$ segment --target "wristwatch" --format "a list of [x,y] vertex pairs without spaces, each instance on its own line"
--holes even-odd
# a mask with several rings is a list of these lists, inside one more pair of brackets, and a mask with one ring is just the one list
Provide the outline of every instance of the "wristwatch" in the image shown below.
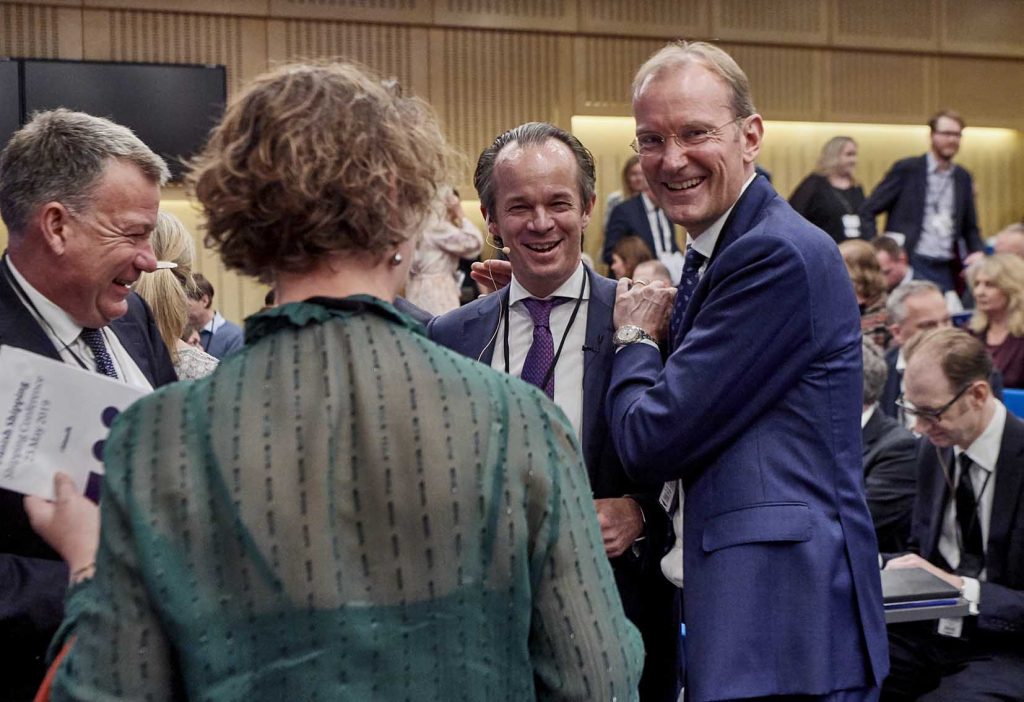
[[616,331],[613,338],[613,345],[619,347],[636,343],[647,340],[657,343],[656,339],[641,328],[637,326],[628,324],[619,327]]

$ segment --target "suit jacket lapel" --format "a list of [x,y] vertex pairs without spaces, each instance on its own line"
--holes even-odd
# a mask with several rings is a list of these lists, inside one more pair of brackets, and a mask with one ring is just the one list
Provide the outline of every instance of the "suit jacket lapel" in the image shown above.
[[874,447],[875,443],[881,438],[883,431],[883,422],[881,418],[881,409],[877,407],[862,430],[862,456],[866,456]]
[[12,275],[8,269],[5,255],[1,265],[0,279],[0,343],[14,346],[60,361],[62,360],[55,346],[30,311],[23,303],[9,281]]
[[1001,558],[1007,551],[1011,521],[1014,517],[1024,481],[1024,423],[1008,413],[1002,439],[993,488],[993,498],[986,552],[986,569],[989,580],[999,578],[1005,566]]
[[[491,365],[496,348],[503,348],[503,338],[495,334],[500,312],[509,297],[509,290],[507,285],[503,290],[484,298],[478,306],[476,315],[468,316],[463,326],[462,340],[453,348],[464,355],[474,358],[487,365]],[[508,320],[504,320],[507,329]]]
[[585,332],[581,439],[586,465],[596,465],[597,455],[592,455],[604,437],[595,436],[595,427],[601,424],[600,419],[612,361],[612,315],[615,298],[615,286],[606,285],[591,269],[585,268],[591,287],[587,311],[587,327]]
[[[949,489],[947,479],[951,474],[954,459],[954,454],[951,448],[936,449],[931,447],[932,453],[926,462],[934,468],[929,470],[933,476],[935,491],[931,494],[930,509],[931,518],[929,522],[930,527],[926,543],[921,545],[923,554],[927,557],[938,553],[938,542],[942,529],[944,511],[948,497]],[[942,457],[941,463],[939,459],[940,452]]]

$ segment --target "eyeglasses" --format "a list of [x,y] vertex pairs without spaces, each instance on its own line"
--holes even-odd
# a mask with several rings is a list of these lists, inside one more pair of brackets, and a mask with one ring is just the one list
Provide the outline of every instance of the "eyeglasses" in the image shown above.
[[717,127],[707,129],[697,128],[684,129],[680,134],[673,133],[666,135],[653,132],[646,132],[637,135],[630,145],[633,150],[642,156],[659,154],[663,152],[669,138],[675,140],[676,144],[683,148],[691,148],[701,146],[714,137],[719,136],[724,129],[730,125],[746,118],[736,117]]
[[958,131],[934,131],[933,134],[946,137],[956,138],[958,139],[962,137],[962,132]]
[[966,392],[975,383],[971,382],[961,388],[951,400],[940,407],[935,409],[925,408],[919,408],[905,400],[902,394],[898,398],[895,403],[897,407],[910,417],[917,418],[934,423],[940,422],[943,414],[949,410]]

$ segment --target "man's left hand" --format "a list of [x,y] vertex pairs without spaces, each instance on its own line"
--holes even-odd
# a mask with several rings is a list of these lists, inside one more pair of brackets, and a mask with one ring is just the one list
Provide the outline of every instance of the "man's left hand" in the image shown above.
[[598,499],[594,501],[606,554],[611,559],[624,553],[642,535],[644,525],[642,513],[638,503],[634,499],[627,497]]
[[960,576],[949,573],[935,566],[917,554],[905,554],[887,562],[884,569],[888,570],[912,568],[920,568],[925,570],[958,589],[962,589],[964,582]]
[[628,278],[621,278],[618,282],[613,317],[615,329],[625,325],[634,325],[642,329],[659,342],[665,337],[677,289],[659,281],[648,283],[641,281],[632,281]]

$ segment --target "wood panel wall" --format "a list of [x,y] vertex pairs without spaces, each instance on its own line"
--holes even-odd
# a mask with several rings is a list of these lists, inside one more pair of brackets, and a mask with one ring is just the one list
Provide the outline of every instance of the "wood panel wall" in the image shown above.
[[[624,0],[21,0],[0,2],[0,56],[225,64],[229,94],[273,64],[306,58],[339,57],[355,59],[399,81],[433,103],[448,135],[468,157],[457,187],[471,199],[470,175],[476,154],[499,132],[526,120],[546,120],[570,128],[573,115],[629,116],[629,83],[637,66],[667,39],[713,39],[733,54],[749,74],[759,110],[769,120],[879,124],[920,125],[935,108],[948,105],[961,110],[970,125],[1024,130],[1024,114],[1015,98],[1024,92],[1024,5],[1020,0],[765,0],[647,0],[641,3]],[[996,153],[969,152],[966,139],[964,159],[976,168],[980,209],[987,234],[1024,213],[1024,153],[1020,139],[1001,141]],[[798,130],[765,147],[764,164],[779,174],[780,191],[811,167],[822,140]],[[222,270],[212,255],[205,255],[202,264],[218,289],[219,304],[227,316],[238,319],[259,307],[263,289]],[[618,138],[594,138],[600,173],[600,199],[619,186],[615,172],[628,153]],[[863,159],[865,184],[872,185],[882,160],[924,151],[926,142],[898,142]],[[169,206],[197,227],[201,224],[178,190],[168,191]],[[599,251],[600,235],[589,235],[587,250]]]

